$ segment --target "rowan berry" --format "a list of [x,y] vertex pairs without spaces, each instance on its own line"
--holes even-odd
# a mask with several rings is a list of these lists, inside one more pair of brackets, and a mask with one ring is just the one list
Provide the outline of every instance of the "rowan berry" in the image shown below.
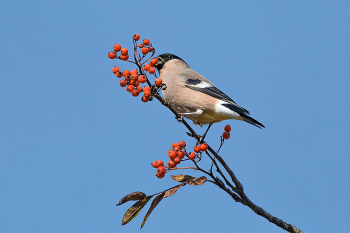
[[147,46],[148,45],[150,44],[150,40],[148,39],[144,39],[143,41],[143,45]]
[[176,163],[172,160],[169,160],[168,164],[169,168],[173,168],[176,167]]
[[153,47],[149,47],[148,50],[148,52],[152,52],[154,48]]
[[224,132],[222,135],[223,138],[225,139],[229,139],[230,137],[230,133],[228,132]]
[[139,91],[138,90],[134,90],[131,92],[132,96],[137,97],[139,95]]
[[200,145],[200,147],[201,151],[205,151],[209,148],[208,147],[207,143],[204,143]]
[[157,178],[163,178],[165,175],[165,173],[156,173]]
[[[158,78],[156,79],[155,80],[155,85],[157,86],[161,86],[162,84],[162,79]],[[153,67],[153,69],[154,69],[154,68]]]
[[181,159],[177,157],[174,159],[174,161],[177,165],[178,164],[181,162]]
[[132,85],[128,85],[126,88],[127,92],[132,92],[134,90],[134,86]]
[[145,91],[144,89],[144,96],[148,98],[151,96],[151,92],[147,90]]
[[133,36],[133,40],[136,41],[138,41],[140,39],[140,35],[138,34],[134,34]]
[[184,141],[180,141],[179,144],[179,148],[182,149],[186,147],[186,143]]
[[201,152],[200,146],[194,146],[194,151],[197,153]]
[[117,57],[116,53],[111,51],[111,52],[108,53],[108,57],[111,59],[115,59]]
[[168,155],[171,160],[174,160],[176,157],[176,153],[174,149],[170,149],[168,152]]
[[157,167],[164,166],[163,161],[162,160],[158,160],[157,163]]
[[124,77],[126,81],[130,82],[131,80],[130,76],[126,76]]
[[190,160],[194,160],[196,158],[196,154],[194,152],[190,152],[188,156],[188,157]]
[[149,63],[151,67],[154,67],[155,65],[158,61],[158,60],[159,59],[153,58],[150,63]]
[[151,88],[149,86],[145,86],[143,89],[144,92],[147,91],[151,92]]
[[131,75],[133,80],[137,80],[138,78],[138,74],[136,73],[132,73]]
[[116,44],[113,46],[113,50],[117,52],[119,52],[121,49],[121,45],[120,44]]
[[123,74],[124,77],[132,75],[130,74],[132,73],[128,70],[125,70],[124,69]]
[[129,55],[120,55],[120,57],[119,58],[124,61],[127,61],[129,59]]
[[148,70],[151,66],[149,64],[145,64],[144,68],[147,72]]
[[112,68],[112,72],[115,74],[119,71],[119,67],[115,66]]
[[183,150],[179,149],[177,151],[176,149],[176,154],[178,158],[183,159],[185,155],[185,152]]
[[123,77],[123,73],[120,71],[119,70],[116,74],[116,77],[120,78]]
[[143,90],[141,86],[137,86],[136,89],[137,90],[138,90],[140,94]]
[[[132,84],[134,87],[138,87],[139,86],[139,82],[136,80],[131,80],[130,82],[130,84]],[[132,81],[134,82],[131,83],[131,81]]]
[[177,147],[179,147],[179,143],[175,142],[177,143],[174,143],[172,144],[172,148],[175,149]]
[[128,49],[124,48],[122,49],[121,50],[121,55],[127,56],[128,54]]
[[139,44],[138,46],[139,48],[143,48],[145,46],[143,44]]
[[138,70],[134,69],[130,71],[131,74],[135,73],[138,74]]
[[143,47],[141,51],[143,55],[146,55],[149,51],[147,47]]
[[157,173],[163,174],[161,173],[165,174],[166,170],[164,166],[159,166],[157,169]]
[[142,96],[141,100],[143,101],[141,102],[148,102],[149,98],[150,97]]
[[153,161],[151,165],[155,168],[158,168],[157,163],[157,161]]
[[126,80],[122,79],[121,81],[120,79],[120,85],[121,87],[125,87],[127,84]]
[[231,130],[231,126],[230,125],[226,125],[224,128],[225,132],[230,132]]
[[138,81],[141,83],[145,83],[147,80],[146,76],[142,75],[141,74],[138,78]]
[[148,70],[148,71],[150,74],[154,74],[155,72],[155,68],[154,67],[150,67]]

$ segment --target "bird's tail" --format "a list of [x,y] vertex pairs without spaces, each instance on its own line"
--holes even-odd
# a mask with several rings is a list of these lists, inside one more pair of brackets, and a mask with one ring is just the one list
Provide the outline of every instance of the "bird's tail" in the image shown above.
[[245,122],[249,123],[259,128],[265,128],[265,126],[264,125],[253,118],[245,114],[241,114],[241,116]]

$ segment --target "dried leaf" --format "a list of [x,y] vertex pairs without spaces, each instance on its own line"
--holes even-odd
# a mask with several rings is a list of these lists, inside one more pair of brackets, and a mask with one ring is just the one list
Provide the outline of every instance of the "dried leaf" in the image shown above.
[[202,176],[202,177],[190,179],[186,181],[187,184],[192,185],[201,185],[207,181],[207,178],[204,176]]
[[187,175],[171,175],[171,178],[176,181],[179,182],[185,182],[189,179],[195,179],[194,177]]
[[127,224],[128,223],[134,218],[136,217],[141,210],[153,196],[152,194],[152,196],[148,196],[141,200],[140,200],[133,205],[133,206],[129,208],[123,217],[122,224],[123,225]]
[[132,193],[131,193],[121,199],[117,205],[118,206],[123,204],[129,201],[134,200],[140,200],[145,198],[146,196],[147,195],[141,192],[134,192]]
[[164,196],[163,199],[172,195],[180,188],[185,184],[181,184],[179,185],[178,185],[167,191],[166,191]]
[[147,220],[149,216],[153,210],[159,203],[163,198],[165,194],[165,192],[164,192],[159,195],[153,200],[151,205],[147,213],[144,218],[140,229],[142,229],[142,228]]

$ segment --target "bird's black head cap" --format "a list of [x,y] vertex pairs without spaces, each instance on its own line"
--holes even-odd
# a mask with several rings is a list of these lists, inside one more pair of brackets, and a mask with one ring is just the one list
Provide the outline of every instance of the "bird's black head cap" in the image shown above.
[[184,60],[177,56],[169,53],[166,53],[159,55],[156,57],[159,61],[155,64],[155,66],[158,70],[159,72],[162,69],[165,63],[171,60],[176,59],[180,60],[186,63],[187,64]]

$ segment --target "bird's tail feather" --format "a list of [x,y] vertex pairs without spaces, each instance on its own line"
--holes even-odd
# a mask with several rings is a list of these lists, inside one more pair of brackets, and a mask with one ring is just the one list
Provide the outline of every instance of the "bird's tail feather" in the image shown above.
[[259,128],[265,128],[265,126],[264,125],[253,118],[249,116],[244,114],[245,115],[241,114],[241,116],[245,122],[249,123]]

